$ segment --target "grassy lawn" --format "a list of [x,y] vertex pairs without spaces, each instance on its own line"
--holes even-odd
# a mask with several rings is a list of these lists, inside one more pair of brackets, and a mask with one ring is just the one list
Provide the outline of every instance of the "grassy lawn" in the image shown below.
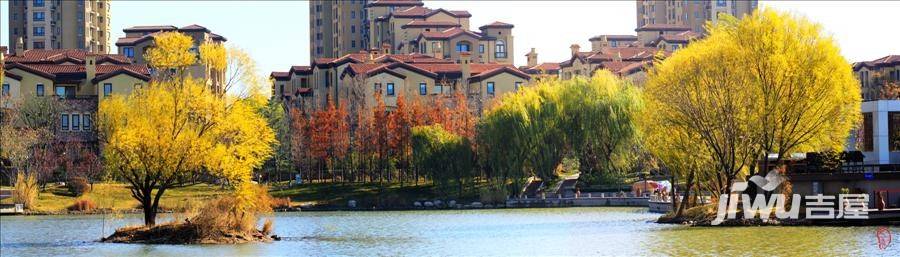
[[360,202],[360,206],[366,206],[380,201],[382,203],[386,201],[410,202],[422,199],[433,199],[435,196],[430,184],[424,185],[421,183],[417,186],[406,184],[402,186],[398,183],[350,183],[346,184],[336,183],[312,183],[279,190],[269,191],[273,197],[290,197],[294,203],[307,204],[321,204],[339,206],[346,206],[348,200],[356,200]]
[[[100,208],[109,208],[115,210],[128,210],[138,208],[139,204],[137,200],[133,199],[127,185],[125,184],[104,184],[98,183],[94,185],[92,190],[81,197],[91,199]],[[186,205],[198,203],[230,192],[221,188],[221,187],[202,184],[181,188],[169,189],[164,194],[161,200],[160,206],[164,209],[179,209]],[[54,212],[63,211],[74,203],[79,198],[74,196],[69,193],[66,187],[62,186],[52,186],[48,185],[46,189],[40,193],[32,209],[38,211]],[[12,199],[6,199],[2,202],[11,202]]]
[[[312,183],[288,188],[278,189],[282,183],[270,185],[270,194],[274,197],[289,197],[294,206],[306,204],[337,206],[341,207],[346,206],[349,200],[356,200],[361,208],[376,205],[401,206],[410,204],[414,201],[435,199],[438,197],[431,183],[421,183],[417,185],[394,183]],[[214,185],[200,184],[187,187],[170,189],[164,194],[160,204],[161,209],[178,211],[188,206],[196,206],[210,199],[231,193],[231,191]],[[89,198],[100,208],[116,210],[129,210],[139,208],[139,202],[132,198],[127,185],[118,183],[96,183],[90,192],[86,193],[82,198]],[[49,186],[40,193],[32,209],[36,211],[51,212],[63,212],[80,198],[70,194],[65,186]],[[465,196],[471,200],[475,200],[478,195],[470,192]],[[4,203],[11,203],[13,199],[4,199]]]

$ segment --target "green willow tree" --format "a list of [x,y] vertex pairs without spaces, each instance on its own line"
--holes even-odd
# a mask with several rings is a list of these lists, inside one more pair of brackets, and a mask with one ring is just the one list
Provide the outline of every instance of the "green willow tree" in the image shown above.
[[487,112],[478,126],[479,147],[483,157],[485,167],[502,183],[512,180],[514,189],[518,189],[527,177],[536,176],[545,181],[555,178],[557,169],[566,155],[576,155],[582,163],[582,172],[595,176],[602,172],[615,172],[629,166],[626,162],[636,159],[628,158],[639,138],[635,117],[642,107],[640,92],[628,82],[605,70],[600,70],[591,79],[555,80],[544,80],[515,94],[506,96],[492,109]]
[[426,171],[427,175],[437,184],[439,190],[447,195],[450,181],[455,180],[457,185],[457,191],[458,197],[462,197],[463,190],[467,180],[474,179],[474,152],[470,141],[466,138],[445,130],[441,124],[425,126],[418,126],[411,129],[411,140],[414,162]]
[[[794,152],[840,150],[850,131],[859,121],[860,93],[849,63],[839,54],[839,49],[830,37],[823,35],[820,27],[802,18],[765,9],[739,20],[727,15],[722,15],[718,24],[709,27],[710,34],[704,39],[694,42],[653,67],[645,91],[645,99],[652,110],[646,113],[647,132],[654,153],[667,167],[674,168],[681,179],[695,177],[711,191],[721,194],[728,192],[734,180],[744,175],[767,172],[769,167],[756,167],[756,163],[771,153],[778,153],[779,159]],[[695,151],[696,155],[687,157],[678,151]]]

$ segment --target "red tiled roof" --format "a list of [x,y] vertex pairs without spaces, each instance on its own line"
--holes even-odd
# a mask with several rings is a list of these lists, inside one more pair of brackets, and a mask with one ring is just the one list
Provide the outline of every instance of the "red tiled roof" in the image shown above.
[[150,76],[149,70],[146,66],[142,65],[113,66],[106,70],[108,71],[101,72],[101,67],[106,65],[101,65],[97,67],[97,75],[92,81],[92,83],[97,83],[101,81],[115,76],[121,74],[127,74],[133,77],[141,79],[145,81],[150,81]]
[[430,21],[414,20],[400,27],[405,28],[420,28],[449,27],[461,27],[461,24],[456,22],[440,21]]
[[601,40],[606,37],[606,40],[613,41],[634,41],[638,40],[637,36],[633,35],[599,35],[589,39],[589,41],[594,41]]
[[647,66],[652,65],[653,61],[643,61],[639,62],[633,62],[630,64],[623,67],[619,68],[616,72],[621,75],[629,75],[637,72],[643,70],[645,66]]
[[289,80],[291,75],[290,72],[271,72],[270,74],[270,78],[274,78],[276,80]]
[[376,0],[371,2],[366,6],[421,6],[425,4],[419,0]]
[[686,43],[692,40],[701,36],[700,34],[692,31],[685,31],[680,33],[672,35],[673,34],[668,34],[660,35],[656,41],[663,41],[675,43]]
[[522,78],[527,80],[531,78],[529,75],[516,68],[510,66],[504,65],[505,66],[497,67],[492,69],[486,70],[481,71],[471,77],[469,81],[475,82],[480,81],[501,73],[506,72],[511,74]]
[[440,31],[428,31],[421,33],[420,37],[431,40],[434,39],[448,39],[465,34],[481,40],[482,36],[473,32],[464,30],[460,28],[451,28],[446,30]]
[[292,66],[288,72],[288,75],[290,75],[290,73],[303,74],[309,74],[313,71],[312,70],[310,66]]
[[613,61],[627,62],[644,61],[652,60],[660,51],[667,56],[671,54],[670,52],[653,47],[601,47],[598,51],[592,52],[580,52],[573,55],[570,59],[559,64],[562,67],[570,67],[575,59],[579,59],[585,62],[600,64]]
[[389,15],[391,16],[401,18],[425,18],[429,17],[438,13],[445,13],[452,17],[459,18],[467,18],[472,16],[468,11],[450,11],[440,8],[436,9],[432,9],[420,6],[415,6],[400,10],[396,10]]
[[[59,64],[35,64],[11,63],[7,69],[18,68],[31,73],[50,79],[56,79],[57,76],[72,76],[85,75],[86,69],[85,65]],[[105,64],[103,65],[96,65],[96,78],[91,82],[95,83],[102,80],[122,73],[126,73],[143,80],[149,81],[149,70],[146,65],[125,65]]]
[[185,32],[198,31],[202,31],[210,34],[210,36],[213,40],[222,41],[228,41],[225,37],[211,32],[208,28],[195,24],[190,25],[179,28],[171,25],[136,26],[122,30],[127,33],[132,32],[153,32],[148,34],[137,37],[122,37],[118,39],[115,44],[118,46],[129,46],[151,39],[157,32],[180,31]]
[[642,31],[689,31],[690,29],[689,27],[681,25],[667,24],[648,24],[634,30],[639,32]]
[[450,10],[452,11],[448,11],[453,14],[457,17],[471,17],[471,15],[468,11],[464,10]]
[[858,62],[853,64],[853,69],[858,70],[862,67],[876,68],[879,67],[891,66],[900,65],[900,55],[890,55],[871,61]]
[[132,62],[126,57],[122,55],[108,54],[93,54],[83,50],[69,49],[29,49],[20,54],[10,56],[4,61],[8,62],[29,63],[48,63],[57,64],[65,62],[83,63],[87,55],[95,56],[99,65],[105,63],[128,64]]
[[543,71],[554,72],[560,70],[560,63],[543,63],[538,65],[531,67],[526,68],[526,72],[531,73]]
[[428,8],[420,6],[414,6],[412,7],[407,8],[400,10],[396,10],[390,14],[393,16],[396,17],[414,17],[423,16],[431,12],[432,12],[432,10]]
[[480,30],[484,30],[486,28],[512,28],[515,26],[513,25],[508,23],[498,22],[500,21],[495,21],[495,22],[479,27]]
[[156,34],[161,33],[159,32],[154,32],[149,34],[143,35],[139,37],[124,37],[117,39],[116,43],[114,44],[117,46],[132,46],[144,41],[152,39]]
[[180,31],[201,31],[210,32],[210,30],[205,27],[195,24],[194,24],[179,28]]
[[135,26],[123,29],[123,31],[127,33],[132,32],[151,32],[166,31],[170,31],[177,30],[178,28],[174,26],[170,25],[147,25],[145,26]]
[[20,76],[12,73],[6,72],[4,72],[3,76],[10,78],[20,81],[23,78]]

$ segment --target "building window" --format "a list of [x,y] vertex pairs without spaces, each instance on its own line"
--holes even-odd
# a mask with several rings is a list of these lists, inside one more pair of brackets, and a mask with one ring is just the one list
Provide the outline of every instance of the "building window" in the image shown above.
[[419,91],[420,95],[426,95],[427,93],[427,84],[423,82],[419,84]]
[[124,55],[129,58],[133,58],[134,56],[134,51],[133,47],[124,47],[123,50]]
[[498,58],[506,58],[506,49],[505,42],[502,40],[498,40],[495,47],[495,57]]
[[351,47],[354,48],[356,47],[356,42],[355,40],[351,40]]
[[33,49],[44,49],[45,47],[44,42],[33,42]]
[[36,96],[37,96],[41,97],[45,95],[45,91],[44,86],[43,84],[37,84],[36,87]]
[[283,85],[279,85],[279,93],[280,95],[284,95],[284,85],[282,84]]
[[10,94],[10,85],[8,84],[2,84],[2,91],[2,96],[9,96]]
[[494,82],[487,82],[487,94],[488,94],[492,96],[495,94],[495,89]]
[[381,83],[374,83],[373,87],[373,91],[381,93],[379,92],[381,88]]
[[889,136],[889,142],[890,146],[889,147],[890,151],[894,152],[896,151],[900,151],[900,112],[889,112],[888,114],[889,124],[888,122]]
[[61,130],[65,131],[69,130],[69,115],[67,114],[61,114],[60,126]]
[[438,52],[439,47],[438,46],[438,42],[432,42],[432,47],[431,47],[433,52]]
[[34,27],[33,34],[35,36],[44,36],[45,34],[44,27]]
[[522,84],[522,82],[515,82],[515,91],[517,92],[520,88]]
[[103,94],[106,98],[107,97],[111,95],[112,88],[112,84],[110,83],[104,83],[103,86]]
[[81,120],[81,118],[79,114],[72,114],[71,117],[71,130],[76,131],[80,130]]
[[456,51],[459,52],[470,52],[470,44],[466,42],[458,42],[456,45]]
[[726,0],[717,0],[717,6],[720,7],[725,7],[727,5]]
[[479,47],[479,53],[482,54],[485,52],[485,46],[484,44],[480,44]]
[[36,7],[43,7],[44,5],[44,0],[33,0],[33,6]]
[[356,33],[356,30],[355,27],[356,29],[355,25],[351,25],[351,33]]
[[64,98],[66,94],[66,88],[63,86],[56,86],[55,89],[55,94],[60,98]]
[[390,96],[394,96],[395,94],[394,87],[394,83],[387,83],[387,95]]
[[863,113],[863,125],[862,138],[863,142],[861,142],[862,147],[862,151],[870,152],[873,151],[873,123],[872,117],[873,119],[872,113]]
[[320,5],[316,5],[315,8],[316,12],[321,12],[322,10],[322,5],[318,4]]
[[44,21],[45,19],[45,13],[43,12],[34,12],[33,15],[33,21]]

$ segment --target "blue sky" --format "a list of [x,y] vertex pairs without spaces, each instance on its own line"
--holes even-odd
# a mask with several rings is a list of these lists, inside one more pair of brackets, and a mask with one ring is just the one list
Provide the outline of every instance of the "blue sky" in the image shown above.
[[[309,65],[309,42],[308,1],[256,1],[250,2],[226,1],[112,1],[111,42],[124,35],[121,29],[136,25],[156,25],[169,24],[179,26],[198,24],[228,38],[229,43],[247,50],[257,61],[260,74],[267,74],[274,70],[286,70],[292,65]],[[525,64],[525,55],[532,47],[537,49],[540,62],[556,62],[568,59],[569,45],[576,43],[589,48],[587,38],[599,34],[633,34],[635,25],[635,3],[631,1],[555,1],[551,3],[536,1],[425,1],[429,8],[464,9],[472,12],[471,29],[497,20],[514,24],[516,65]],[[877,2],[797,1],[761,1],[760,5],[797,13],[823,25],[827,33],[833,35],[841,46],[844,55],[851,61],[871,60],[891,54],[900,54],[900,35],[897,31],[900,2],[881,1]],[[0,45],[8,45],[8,1],[0,1]]]

